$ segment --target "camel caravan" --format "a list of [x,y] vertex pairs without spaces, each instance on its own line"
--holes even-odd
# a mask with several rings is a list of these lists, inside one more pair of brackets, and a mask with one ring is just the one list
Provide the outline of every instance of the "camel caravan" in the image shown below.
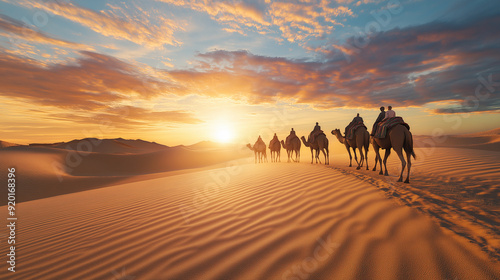
[[[397,117],[390,105],[387,112],[384,107],[380,108],[380,113],[373,126],[370,134],[362,118],[358,114],[345,129],[343,135],[339,129],[332,130],[331,134],[335,136],[339,142],[345,146],[349,156],[349,167],[352,167],[352,159],[351,148],[357,165],[356,169],[360,169],[365,165],[367,170],[369,170],[368,161],[368,154],[370,142],[375,152],[375,165],[372,171],[377,171],[377,165],[380,164],[380,175],[389,176],[386,163],[392,149],[396,152],[401,162],[401,171],[398,182],[402,182],[405,169],[407,166],[407,174],[405,183],[409,183],[410,172],[411,168],[411,157],[416,158],[413,147],[413,138],[408,124],[404,122],[403,117]],[[287,152],[288,162],[300,162],[300,149],[302,143],[311,150],[311,165],[315,162],[322,164],[320,154],[323,153],[325,166],[329,164],[329,142],[325,134],[317,122],[315,127],[306,140],[305,136],[298,137],[292,127],[289,135],[285,139],[280,141],[275,133],[268,146],[271,154],[271,162],[281,162],[280,152],[282,147]],[[255,163],[267,162],[266,145],[260,135],[254,145],[247,144],[247,147],[253,151],[255,155]],[[385,150],[384,160],[380,155],[380,148]],[[403,155],[403,150],[406,155],[406,161]],[[357,150],[360,156],[358,161]]]

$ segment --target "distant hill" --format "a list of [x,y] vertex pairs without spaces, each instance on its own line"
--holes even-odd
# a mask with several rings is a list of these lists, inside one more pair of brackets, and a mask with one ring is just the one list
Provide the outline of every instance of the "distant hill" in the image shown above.
[[0,148],[5,148],[15,146],[21,146],[18,144],[16,144],[8,142],[2,141],[0,139]]
[[[251,150],[235,150],[234,145],[220,145],[216,143],[204,142],[188,146],[180,146],[170,147],[156,143],[142,140],[104,139],[89,138],[51,144],[36,144],[12,146],[0,149],[0,170],[6,170],[9,166],[19,168],[17,175],[22,178],[25,183],[23,190],[16,197],[16,201],[21,202],[73,192],[82,191],[117,183],[128,178],[150,174],[196,168],[217,164],[221,164],[228,161],[247,157],[252,155]],[[0,190],[0,195],[7,195],[7,187]],[[8,202],[2,200],[0,206]]]
[[464,148],[485,150],[500,151],[500,128],[497,129],[476,133],[457,135],[450,135],[439,137],[446,140],[442,141],[438,138],[435,139],[431,136],[414,136],[416,146],[428,147],[430,143],[437,147]]
[[171,147],[154,142],[150,142],[139,139],[125,139],[121,138],[111,139],[86,138],[82,139],[77,139],[67,142],[45,143],[34,143],[27,145],[20,145],[2,141],[0,141],[0,148],[5,148],[15,146],[20,146],[44,148],[48,148],[88,152],[114,154],[138,154],[156,152],[176,148],[181,148],[194,151],[226,149],[234,148],[235,144],[229,144],[207,141],[203,141],[190,145],[180,145],[173,147]]
[[121,138],[113,139],[84,138],[86,139],[73,140],[68,142],[62,142],[50,144],[40,144],[36,143],[28,145],[31,147],[41,147],[62,149],[71,150],[75,150],[87,152],[107,153],[114,154],[134,154],[154,152],[164,150],[170,147],[163,145],[154,142],[150,142],[138,139],[134,140],[129,140]]

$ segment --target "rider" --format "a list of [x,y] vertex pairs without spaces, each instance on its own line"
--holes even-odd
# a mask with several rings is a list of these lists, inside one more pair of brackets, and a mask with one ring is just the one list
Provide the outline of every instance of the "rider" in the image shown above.
[[285,144],[288,146],[290,142],[290,140],[296,137],[296,133],[292,127],[289,135],[289,136],[286,137]]
[[264,143],[264,142],[259,134],[258,140],[256,142],[260,143]]
[[388,106],[388,110],[385,114],[385,116],[383,120],[390,118],[397,116],[396,115],[395,111],[392,110],[392,106]]
[[274,133],[274,137],[273,138],[270,142],[270,144],[271,146],[274,142],[279,141],[279,140],[276,133]]
[[316,136],[320,135],[319,134],[323,133],[323,132],[320,127],[318,122],[316,122],[316,124],[313,130],[310,134],[310,142],[314,142]]
[[359,116],[359,113],[357,113],[357,116],[353,118],[353,119],[350,123],[345,129],[344,135],[347,135],[348,132],[351,127],[355,124],[359,122],[363,123],[363,118]]
[[371,136],[374,136],[375,132],[376,132],[378,123],[379,123],[383,120],[384,120],[386,114],[385,109],[383,106],[381,108],[380,106],[380,111],[381,111],[378,116],[372,128]]

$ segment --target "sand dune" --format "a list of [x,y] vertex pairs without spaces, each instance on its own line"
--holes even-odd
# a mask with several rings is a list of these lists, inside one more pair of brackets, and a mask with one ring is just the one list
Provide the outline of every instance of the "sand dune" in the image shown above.
[[447,135],[438,137],[426,136],[415,136],[415,143],[416,147],[428,148],[429,147],[447,147],[460,148],[475,149],[496,151],[500,151],[500,128],[493,130],[469,134],[459,135]]
[[165,150],[169,148],[169,147],[157,143],[144,141],[139,139],[135,140],[129,140],[120,138],[114,139],[85,138],[83,139],[74,140],[67,142],[44,144],[39,144],[35,143],[28,146],[35,147],[54,148],[75,151],[100,153],[113,154],[134,154],[147,153]]
[[1,141],[0,139],[0,149],[3,148],[11,147],[15,146],[19,146],[19,144],[12,143],[4,141]]
[[435,148],[416,149],[417,159],[412,162],[411,184],[408,185],[396,182],[400,172],[400,160],[393,154],[388,161],[389,178],[372,171],[374,158],[373,151],[369,152],[369,158],[370,170],[355,170],[355,168],[348,168],[348,158],[347,154],[336,155],[332,161],[334,169],[350,176],[354,176],[373,185],[386,193],[386,197],[393,199],[403,205],[409,206],[420,211],[443,227],[465,238],[470,242],[477,245],[494,259],[500,261],[500,174],[497,170],[500,170],[500,152],[471,149],[443,148]]
[[[185,146],[169,147],[140,140],[100,140],[93,143],[91,138],[63,143],[11,147],[0,150],[0,170],[6,170],[11,167],[16,167],[19,181],[24,183],[23,191],[18,194],[16,201],[20,202],[107,186],[146,174],[159,173],[196,168],[217,164],[233,159],[245,157],[252,153],[248,150],[238,150],[231,146],[227,148],[207,142],[203,144],[203,148],[196,146]],[[0,196],[6,197],[7,193],[6,188],[0,188]],[[89,153],[80,143],[91,144]],[[7,173],[0,173],[0,180],[6,181]],[[106,153],[98,152],[99,150],[106,151],[106,148],[117,153]],[[0,205],[5,205],[7,200],[1,200]]]
[[[463,238],[444,230],[424,215],[408,207],[397,205],[367,181],[324,166],[305,164],[248,164],[239,162],[227,167],[141,181],[31,201],[19,204],[19,263],[12,279],[117,279],[128,276],[138,279],[498,279],[500,275],[499,265],[493,262],[475,245]],[[0,279],[7,276],[5,270],[0,272]],[[1,213],[6,213],[5,207],[1,207]]]

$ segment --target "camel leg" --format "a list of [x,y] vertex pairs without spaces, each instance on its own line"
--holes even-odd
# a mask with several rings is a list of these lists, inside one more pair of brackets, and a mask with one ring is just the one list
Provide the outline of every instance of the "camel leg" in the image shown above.
[[[377,169],[377,165],[380,158],[380,154],[379,147],[377,146],[372,146],[374,147],[374,151],[376,156],[375,157],[375,165],[372,171],[376,171]],[[381,162],[380,165],[381,166],[382,166]]]
[[[354,148],[353,147],[354,156],[355,160],[358,165],[359,168],[359,163],[357,157],[356,149]],[[359,169],[358,167],[357,169]]]
[[377,155],[380,169],[379,175],[382,175],[383,173],[383,169],[382,158],[380,154],[380,152],[379,150]]
[[365,158],[366,166],[366,170],[369,170],[368,161],[368,155],[367,157],[368,151],[368,147],[365,147]]
[[384,177],[385,176],[389,176],[386,164],[388,158],[391,152],[391,148],[387,148],[389,149],[386,149],[384,158],[383,162],[385,169]]
[[316,164],[318,164],[318,161],[320,165],[321,163],[319,156],[320,152],[320,151],[319,147],[318,149],[315,149]]
[[329,165],[329,149],[328,148],[324,148],[326,149],[326,154],[325,161],[328,162],[324,164]]
[[402,167],[401,171],[400,176],[397,182],[402,182],[403,180],[403,173],[405,169],[406,165],[406,162],[403,155],[402,148],[397,148],[395,150],[397,154],[400,159]]
[[311,164],[313,164],[314,160],[313,148],[312,147],[310,148],[311,152]]
[[[363,152],[361,148],[357,148],[359,149],[360,157],[360,159],[358,163],[358,165],[356,169],[358,170],[361,169],[362,165],[363,166],[364,157]],[[356,157],[356,154],[355,155]]]
[[349,167],[352,167],[352,157],[350,149],[347,145],[346,148],[348,152],[350,160],[350,164]]
[[360,167],[363,167],[364,162],[365,158],[364,153],[362,149],[362,147],[361,145],[359,149],[360,155]]
[[407,160],[407,177],[405,181],[403,182],[405,183],[409,183],[410,174],[411,164],[411,153],[410,153],[406,151],[404,152],[406,152]]

